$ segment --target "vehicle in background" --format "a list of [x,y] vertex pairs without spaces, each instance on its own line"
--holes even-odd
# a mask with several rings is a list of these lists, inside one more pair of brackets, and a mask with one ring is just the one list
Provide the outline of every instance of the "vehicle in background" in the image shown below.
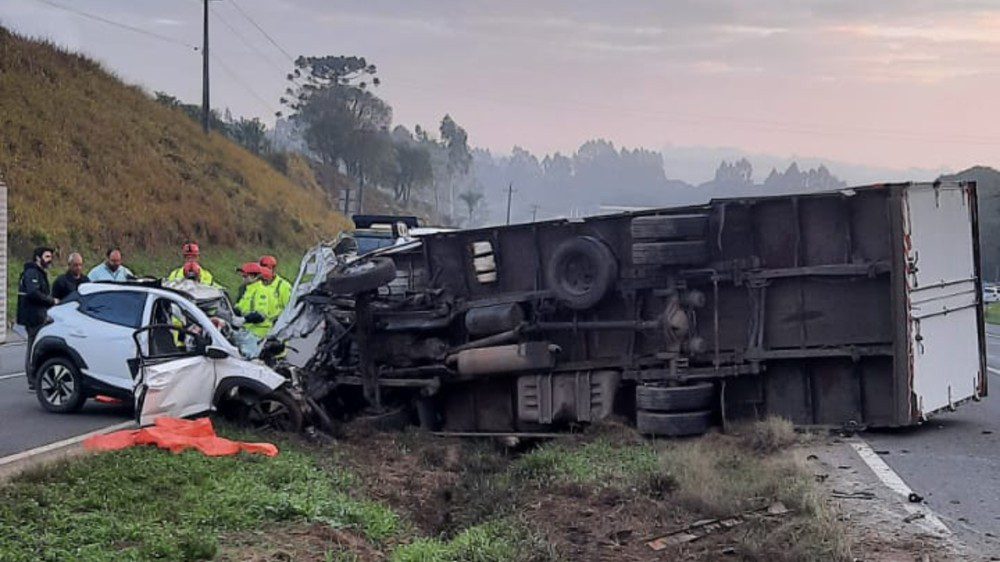
[[993,285],[984,285],[983,290],[983,302],[987,304],[991,304],[996,302],[1000,302],[1000,287]]
[[351,236],[357,242],[357,255],[364,255],[380,248],[388,247],[411,240],[410,229],[418,228],[419,224],[417,217],[413,216],[379,215],[353,215],[352,220],[355,225],[355,229]]

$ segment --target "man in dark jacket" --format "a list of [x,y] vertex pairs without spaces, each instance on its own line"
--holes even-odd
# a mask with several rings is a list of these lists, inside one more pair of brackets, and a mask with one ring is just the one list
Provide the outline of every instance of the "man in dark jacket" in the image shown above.
[[50,287],[47,275],[47,270],[51,265],[53,258],[53,249],[45,247],[38,247],[33,254],[33,261],[26,263],[20,278],[18,289],[17,322],[25,327],[28,335],[25,369],[30,389],[34,388],[34,380],[30,368],[30,356],[33,343],[36,335],[45,322],[48,308],[59,302],[50,295]]
[[58,277],[52,287],[52,297],[61,301],[71,294],[76,291],[79,285],[85,283],[89,282],[89,278],[83,273],[83,259],[81,254],[75,252],[70,254],[68,261],[68,267],[66,272]]

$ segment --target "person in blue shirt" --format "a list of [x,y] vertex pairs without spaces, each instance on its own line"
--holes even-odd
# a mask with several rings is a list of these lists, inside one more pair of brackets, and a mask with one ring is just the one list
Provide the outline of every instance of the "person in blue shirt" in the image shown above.
[[106,260],[97,266],[90,270],[87,276],[91,282],[100,281],[104,281],[123,282],[135,278],[132,272],[122,264],[122,255],[120,250],[116,248],[111,248],[106,254]]

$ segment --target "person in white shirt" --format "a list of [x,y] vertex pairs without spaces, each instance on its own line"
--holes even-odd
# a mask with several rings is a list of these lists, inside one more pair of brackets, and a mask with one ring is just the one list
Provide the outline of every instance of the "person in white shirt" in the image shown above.
[[97,266],[90,270],[87,276],[92,282],[97,281],[104,281],[123,282],[134,278],[133,273],[126,267],[122,263],[122,258],[121,251],[116,248],[111,248],[106,254],[106,260]]

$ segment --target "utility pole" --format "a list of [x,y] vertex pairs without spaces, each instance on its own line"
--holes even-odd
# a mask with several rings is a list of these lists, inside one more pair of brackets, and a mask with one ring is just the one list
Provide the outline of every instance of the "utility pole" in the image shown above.
[[532,211],[532,222],[536,222],[537,218],[537,212],[540,206],[536,204],[532,204],[534,205],[531,205]]
[[204,0],[203,31],[203,45],[202,49],[203,59],[203,88],[202,111],[202,124],[204,132],[207,134],[210,129],[210,106],[209,83],[209,0]]
[[508,185],[507,205],[506,224],[509,225],[511,218],[511,212],[512,192],[513,194],[512,186],[512,182]]
[[345,187],[344,194],[344,213],[346,216],[350,216],[350,209],[351,189]]

